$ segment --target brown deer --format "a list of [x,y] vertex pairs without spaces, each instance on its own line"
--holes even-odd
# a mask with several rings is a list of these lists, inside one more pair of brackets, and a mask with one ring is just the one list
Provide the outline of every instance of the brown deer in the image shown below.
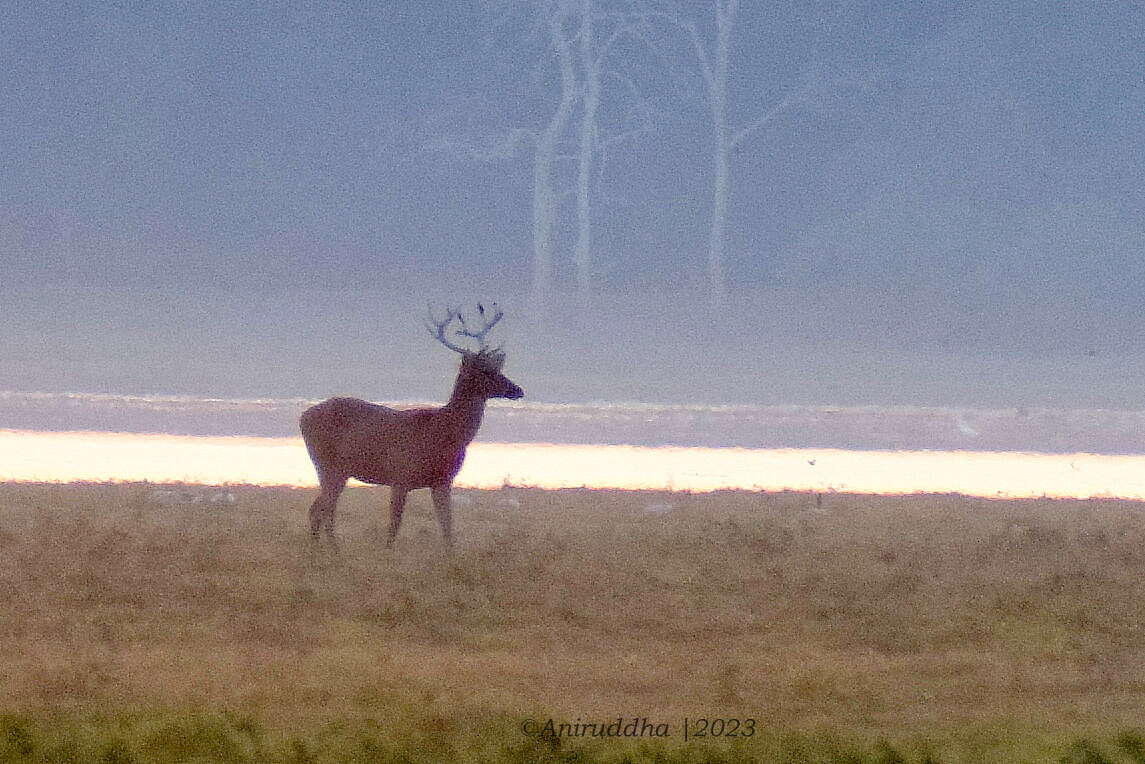
[[[350,477],[367,483],[390,486],[390,522],[386,546],[391,547],[399,529],[408,492],[416,488],[430,488],[437,517],[446,545],[452,545],[451,486],[465,459],[466,449],[479,429],[488,398],[520,399],[524,391],[501,373],[505,354],[498,348],[489,348],[486,337],[504,315],[494,304],[490,312],[478,304],[482,325],[473,327],[459,310],[450,310],[442,321],[431,315],[426,327],[439,342],[463,357],[449,401],[443,407],[399,410],[353,398],[335,397],[311,407],[301,414],[300,428],[320,483],[320,493],[309,510],[311,534],[317,540],[322,529],[333,543],[335,510],[338,499]],[[479,348],[473,351],[454,343],[458,341],[475,340]]]

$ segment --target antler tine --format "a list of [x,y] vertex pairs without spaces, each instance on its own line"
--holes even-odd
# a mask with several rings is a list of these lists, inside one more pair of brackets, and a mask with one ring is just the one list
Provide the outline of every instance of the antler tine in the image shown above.
[[[427,331],[438,341],[454,352],[464,355],[468,354],[470,351],[450,341],[447,336],[447,328],[455,318],[459,319],[464,327],[464,319],[459,309],[447,308],[446,318],[439,320],[434,316],[431,306],[428,311],[428,318],[426,326]],[[464,333],[458,330],[458,334]]]
[[[468,325],[463,315],[459,314],[461,327],[457,332],[459,336],[464,336],[477,340],[480,347],[480,352],[485,352],[490,350],[487,343],[486,338],[489,333],[504,316],[503,311],[494,303],[491,307],[493,314],[492,319],[486,318],[486,309],[480,302],[477,307],[485,325],[479,330],[471,330]],[[491,352],[497,352],[498,348]]]

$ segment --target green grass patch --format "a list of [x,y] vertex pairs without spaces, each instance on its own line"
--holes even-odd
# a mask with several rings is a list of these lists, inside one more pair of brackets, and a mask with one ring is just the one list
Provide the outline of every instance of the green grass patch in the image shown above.
[[292,731],[268,730],[252,719],[232,715],[174,714],[36,720],[18,715],[0,718],[0,762],[15,764],[77,763],[81,764],[171,764],[184,761],[200,764],[376,764],[380,763],[427,764],[467,763],[510,764],[935,764],[942,762],[1061,762],[1065,764],[1094,764],[1141,761],[1141,735],[1129,730],[1104,740],[1087,739],[1032,746],[985,735],[894,743],[884,739],[860,741],[823,733],[781,733],[760,729],[757,738],[729,744],[701,744],[670,741],[585,740],[523,734],[514,720],[489,720],[483,727],[444,737],[428,729],[397,735],[377,721],[331,722]]

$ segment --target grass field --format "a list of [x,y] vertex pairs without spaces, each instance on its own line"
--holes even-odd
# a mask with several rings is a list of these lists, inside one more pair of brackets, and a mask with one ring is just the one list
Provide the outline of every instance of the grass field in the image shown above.
[[[313,549],[303,528],[312,491],[236,487],[235,506],[152,505],[147,485],[8,485],[0,493],[0,761],[189,762],[483,761],[652,762],[1003,762],[1010,761],[1145,762],[1145,505],[1110,501],[989,501],[950,496],[869,497],[789,494],[722,493],[702,495],[508,489],[457,493],[457,551],[443,554],[427,496],[414,493],[396,549],[382,550],[384,490],[349,489],[339,508],[340,553]],[[668,738],[526,735],[524,721],[606,725],[618,719],[667,726]],[[740,737],[682,740],[684,719],[739,720]]]

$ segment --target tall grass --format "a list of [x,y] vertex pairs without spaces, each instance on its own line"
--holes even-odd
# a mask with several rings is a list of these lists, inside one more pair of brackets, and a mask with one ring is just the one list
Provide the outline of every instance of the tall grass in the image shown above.
[[[577,491],[460,492],[457,552],[444,555],[426,498],[415,494],[395,550],[382,550],[384,497],[369,489],[348,490],[339,509],[340,554],[310,547],[303,518],[313,492],[239,487],[237,506],[153,506],[147,485],[0,485],[0,714],[0,761],[514,761],[747,761],[985,761],[1008,760],[1145,761],[1137,729],[1145,725],[1145,518],[1138,504],[1119,502],[994,502],[953,497],[825,497],[821,508],[804,494],[682,495]],[[523,718],[607,723],[620,715],[680,725],[684,717],[756,718],[758,733],[748,740],[549,740],[522,733]]]

